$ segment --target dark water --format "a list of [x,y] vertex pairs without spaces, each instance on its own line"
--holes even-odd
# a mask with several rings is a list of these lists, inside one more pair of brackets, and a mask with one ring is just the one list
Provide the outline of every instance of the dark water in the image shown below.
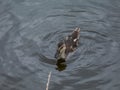
[[[0,90],[45,90],[48,76],[49,72],[52,71],[52,74],[49,87],[49,90],[120,90],[120,0],[0,0]],[[81,27],[80,42],[78,49],[69,56],[66,63],[67,67],[61,72],[56,69],[56,61],[54,57],[55,52],[57,43],[64,37],[70,33],[76,27]]]

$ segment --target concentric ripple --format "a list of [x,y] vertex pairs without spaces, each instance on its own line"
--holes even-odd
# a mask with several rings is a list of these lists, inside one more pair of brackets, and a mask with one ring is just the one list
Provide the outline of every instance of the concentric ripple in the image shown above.
[[[64,81],[67,81],[67,86],[68,85],[70,84],[71,87],[75,87],[73,86],[71,86],[71,83],[74,83],[75,86],[78,86],[83,83],[89,82],[90,81],[91,83],[91,78],[89,81],[89,78],[96,77],[98,77],[100,74],[101,76],[101,77],[96,79],[94,78],[92,79],[95,80],[101,83],[107,83],[110,81],[100,81],[99,79],[103,78],[104,76],[104,74],[103,73],[99,74],[102,70],[113,65],[117,63],[117,61],[113,59],[116,58],[118,55],[119,51],[119,47],[118,43],[114,40],[113,40],[109,34],[104,32],[100,32],[89,30],[81,30],[80,35],[79,45],[76,51],[70,54],[67,59],[66,63],[67,67],[63,73],[55,72],[52,73],[54,79],[52,82],[58,86],[61,85],[66,84]],[[73,30],[67,30],[65,31],[59,31],[51,32],[47,34],[42,38],[42,42],[40,46],[40,52],[42,56],[46,57],[47,59],[44,58],[44,62],[42,59],[42,57],[40,57],[40,62],[41,60],[44,64],[43,68],[44,67],[48,67],[49,65],[49,69],[54,72],[56,60],[55,61],[54,56],[56,49],[57,43],[61,40],[63,40],[65,36],[69,35],[72,31]],[[55,62],[52,64],[52,67],[50,62]],[[69,84],[68,83],[69,80]]]
[[[21,71],[22,72],[17,73],[21,75],[20,77],[26,77],[27,75],[31,75],[28,77],[32,77],[31,74],[32,72],[35,76],[36,74],[42,81],[46,81],[46,75],[47,77],[49,71],[52,71],[52,75],[53,79],[52,83],[53,83],[59,86],[66,83],[66,81],[69,81],[70,82],[66,84],[69,85],[71,85],[71,83],[74,83],[74,85],[77,86],[82,83],[91,81],[88,79],[98,75],[100,75],[97,73],[101,72],[102,69],[115,64],[117,61],[113,59],[118,56],[119,50],[118,43],[114,40],[111,37],[108,33],[95,31],[89,30],[82,30],[81,28],[80,36],[79,45],[76,51],[75,51],[68,56],[66,63],[67,67],[63,72],[64,73],[57,72],[56,67],[56,60],[54,57],[56,51],[57,43],[62,40],[74,30],[65,30],[63,31],[59,30],[48,32],[45,33],[43,37],[39,37],[39,33],[36,37],[32,38],[27,38],[32,32],[30,31],[23,36],[22,35],[24,34],[19,34],[23,32],[20,32],[17,36],[13,36],[14,40],[10,39],[9,44],[9,46],[7,46],[8,51],[7,53],[12,56],[13,56],[13,53],[16,59],[17,57],[17,63],[19,63],[19,67]],[[26,71],[26,73],[23,73],[22,71]],[[98,82],[99,84],[99,78],[97,78]],[[102,81],[105,82],[109,82],[107,81]],[[71,87],[75,87],[73,86],[71,86]],[[105,76],[101,77],[102,78]],[[83,80],[82,82],[80,81]],[[39,45],[38,43],[39,41]],[[89,73],[89,77],[88,75]]]
[[[52,1],[46,0],[1,0],[0,3],[0,71],[1,69],[0,76],[0,89],[3,90],[45,90],[46,85],[49,72],[52,72],[50,81],[49,90],[120,90],[120,58],[119,54],[120,54],[120,22],[120,11],[119,0],[114,1],[110,0],[50,0]],[[72,53],[67,57],[66,66],[61,72],[56,69],[57,65],[56,64],[57,60],[54,57],[56,50],[58,42],[62,40],[74,30],[71,30],[77,27],[81,28],[79,44],[77,50]]]
[[[67,62],[68,66],[67,70],[72,70],[76,69],[80,67],[88,67],[88,66],[96,64],[96,62],[105,63],[105,62],[109,62],[109,59],[113,59],[117,54],[119,49],[118,50],[118,46],[117,42],[116,42],[110,38],[111,37],[106,34],[108,33],[104,34],[106,33],[102,33],[95,31],[85,30],[81,30],[79,44],[79,46],[75,52],[71,53],[68,57]],[[57,44],[59,41],[64,39],[66,35],[67,36],[68,35],[73,31],[71,30],[67,31],[59,32],[61,31],[52,32],[47,34],[43,37],[42,44],[40,48],[41,48],[42,55],[43,55],[49,58],[54,58],[54,55],[56,50]],[[105,59],[104,61],[102,60]]]

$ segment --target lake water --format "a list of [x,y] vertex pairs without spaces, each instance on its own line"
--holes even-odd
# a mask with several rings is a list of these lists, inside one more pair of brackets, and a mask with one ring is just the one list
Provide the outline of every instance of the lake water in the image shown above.
[[[45,90],[49,72],[52,71],[49,86],[49,90],[120,90],[120,0],[0,0],[0,90]],[[77,26],[81,28],[79,44],[77,50],[69,55],[66,62],[66,66],[61,69],[63,70],[58,70],[56,64],[57,60],[53,57],[56,51],[57,43],[72,32]]]

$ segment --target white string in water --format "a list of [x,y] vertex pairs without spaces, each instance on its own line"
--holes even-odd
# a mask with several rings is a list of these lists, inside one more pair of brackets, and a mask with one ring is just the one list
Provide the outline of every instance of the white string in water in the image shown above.
[[51,71],[48,76],[48,80],[46,86],[46,90],[48,90],[49,85],[51,76]]

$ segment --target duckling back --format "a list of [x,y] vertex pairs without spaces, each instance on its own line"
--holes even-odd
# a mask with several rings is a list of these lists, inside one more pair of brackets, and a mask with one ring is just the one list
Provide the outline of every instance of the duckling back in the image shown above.
[[55,58],[60,59],[66,59],[66,58],[69,53],[74,51],[74,49],[75,51],[78,45],[79,38],[80,34],[79,36],[80,30],[80,28],[76,28],[72,33],[73,34],[68,35],[64,40],[58,43],[57,50],[55,56]]

